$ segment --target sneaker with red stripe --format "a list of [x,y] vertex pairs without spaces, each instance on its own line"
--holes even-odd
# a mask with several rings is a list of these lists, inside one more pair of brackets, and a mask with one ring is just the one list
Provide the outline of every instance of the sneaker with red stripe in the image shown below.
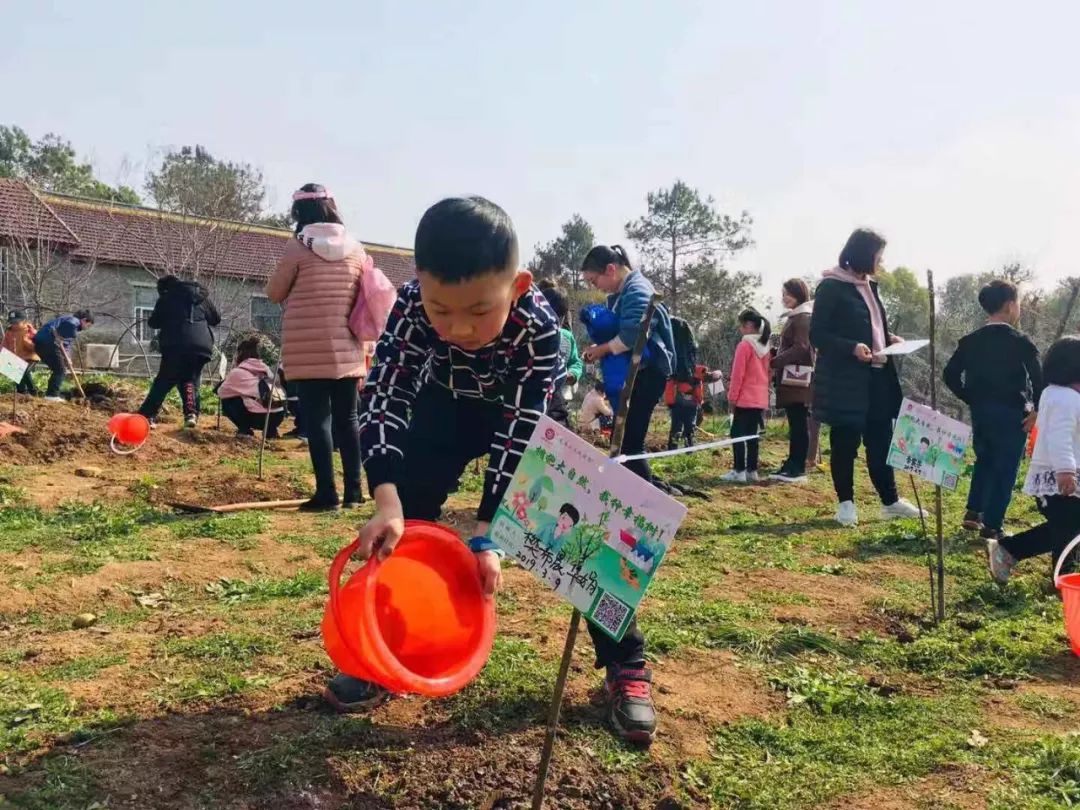
[[653,741],[656,731],[656,714],[651,695],[651,672],[643,667],[628,667],[615,664],[608,667],[605,688],[608,721],[621,738],[630,742],[647,745]]

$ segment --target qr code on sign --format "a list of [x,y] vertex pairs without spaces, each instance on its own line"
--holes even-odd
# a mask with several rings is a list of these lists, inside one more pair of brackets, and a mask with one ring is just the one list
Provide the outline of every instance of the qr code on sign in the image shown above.
[[958,476],[954,474],[944,474],[942,484],[943,488],[950,490],[956,490],[958,483]]
[[620,628],[632,609],[620,600],[605,591],[601,596],[591,616],[593,622],[606,630],[613,636],[617,635]]

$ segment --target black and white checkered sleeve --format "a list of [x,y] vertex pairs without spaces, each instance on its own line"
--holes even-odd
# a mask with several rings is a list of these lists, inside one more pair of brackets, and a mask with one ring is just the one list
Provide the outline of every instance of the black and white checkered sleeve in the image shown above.
[[558,329],[550,315],[520,313],[527,323],[517,337],[511,363],[513,379],[507,382],[503,397],[503,422],[493,439],[478,517],[482,521],[490,521],[511,481],[539,418],[546,411],[557,370],[560,339]]
[[431,328],[423,316],[418,287],[414,281],[402,286],[388,320],[385,330],[376,347],[374,364],[366,379],[362,394],[364,402],[360,419],[360,434],[362,457],[371,490],[384,483],[400,483],[404,455],[403,444],[414,402],[422,382],[423,371],[430,352]]

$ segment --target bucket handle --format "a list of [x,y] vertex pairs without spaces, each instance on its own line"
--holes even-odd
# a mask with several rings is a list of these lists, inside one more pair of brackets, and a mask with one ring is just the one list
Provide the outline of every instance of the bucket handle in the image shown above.
[[139,443],[138,445],[130,446],[130,449],[119,449],[117,446],[117,437],[113,435],[110,441],[110,448],[114,454],[121,455],[129,455],[134,453],[139,449],[145,441]]
[[[345,626],[341,612],[339,594],[341,576],[348,561],[358,549],[360,544],[360,539],[358,535],[351,543],[340,550],[334,558],[329,571],[329,591],[331,611],[339,637],[348,652],[355,658],[363,658],[358,650],[354,647],[345,631]],[[364,565],[375,567],[379,565],[377,554],[373,554]]]
[[1054,581],[1055,587],[1060,588],[1060,572],[1064,562],[1075,547],[1080,544],[1080,535],[1077,535],[1066,547],[1059,557],[1055,566],[1053,582]]

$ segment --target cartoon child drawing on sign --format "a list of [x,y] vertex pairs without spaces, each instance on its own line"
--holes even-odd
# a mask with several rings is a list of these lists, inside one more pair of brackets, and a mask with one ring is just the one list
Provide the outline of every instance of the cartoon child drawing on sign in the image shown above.
[[534,532],[546,548],[557,554],[563,544],[580,520],[580,513],[574,505],[569,503],[564,503],[559,510],[558,516],[553,519],[550,515],[542,514],[534,523]]

